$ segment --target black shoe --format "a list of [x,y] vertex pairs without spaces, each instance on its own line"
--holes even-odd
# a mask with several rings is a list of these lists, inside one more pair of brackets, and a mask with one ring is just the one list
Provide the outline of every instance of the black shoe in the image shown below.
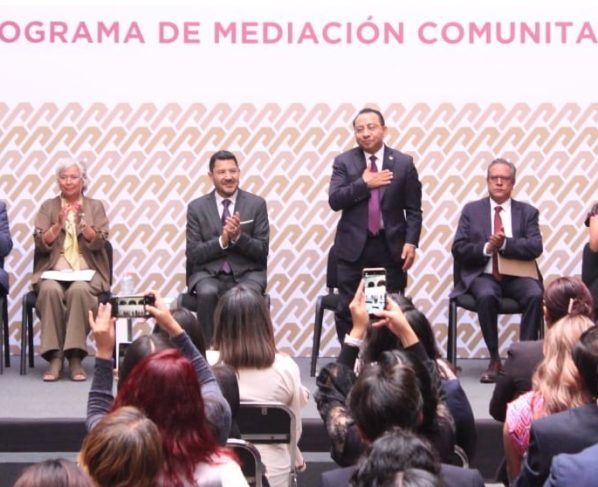
[[482,373],[480,380],[481,383],[495,383],[499,372],[502,370],[502,367],[500,359],[491,359],[486,371]]

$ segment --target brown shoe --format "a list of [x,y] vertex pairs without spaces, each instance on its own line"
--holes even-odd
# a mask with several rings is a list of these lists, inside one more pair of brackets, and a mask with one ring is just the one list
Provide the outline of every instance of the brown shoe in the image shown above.
[[502,367],[500,359],[491,359],[486,371],[482,373],[480,380],[481,383],[495,383],[499,372],[502,370]]

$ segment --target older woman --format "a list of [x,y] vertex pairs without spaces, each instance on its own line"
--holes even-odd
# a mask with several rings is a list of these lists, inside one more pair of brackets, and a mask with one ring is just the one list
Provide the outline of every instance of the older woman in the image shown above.
[[[109,289],[109,262],[105,247],[105,241],[108,235],[108,221],[103,204],[99,201],[84,196],[88,181],[85,164],[72,159],[61,161],[56,173],[60,194],[44,202],[35,218],[34,240],[38,258],[35,266],[32,280],[37,296],[36,310],[41,322],[41,354],[50,364],[43,376],[43,381],[56,381],[60,376],[65,356],[69,362],[70,378],[75,381],[83,381],[87,377],[80,361],[87,355],[86,340],[89,331],[87,313],[97,308],[97,294]],[[95,271],[90,280],[56,280],[43,278],[43,273],[48,270],[69,271],[87,270]]]

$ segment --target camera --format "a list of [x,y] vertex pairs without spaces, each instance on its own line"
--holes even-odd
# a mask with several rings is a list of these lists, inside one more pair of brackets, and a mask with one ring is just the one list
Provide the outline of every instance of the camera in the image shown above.
[[386,270],[383,268],[365,268],[363,271],[364,286],[365,302],[368,313],[371,318],[376,318],[375,311],[379,311],[384,309],[386,304]]
[[117,296],[110,298],[110,303],[112,307],[112,316],[120,318],[137,318],[150,316],[146,309],[146,305],[155,305],[155,296],[152,294],[145,294],[147,295],[125,296]]

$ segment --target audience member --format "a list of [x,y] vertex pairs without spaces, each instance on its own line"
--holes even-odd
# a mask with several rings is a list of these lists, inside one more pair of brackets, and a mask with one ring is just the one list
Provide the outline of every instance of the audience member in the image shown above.
[[[456,442],[465,452],[470,460],[474,458],[477,438],[474,415],[469,401],[451,365],[441,357],[431,325],[426,316],[414,306],[411,300],[403,295],[394,295],[395,300],[422,344],[429,359],[435,362],[437,372],[440,377],[440,392],[455,422]],[[364,353],[364,361],[369,362],[374,361],[381,351],[396,348],[402,348],[399,339],[386,327],[369,327],[366,336],[366,347]],[[439,402],[439,406],[443,406],[444,402]]]
[[[365,305],[362,281],[350,305],[353,327],[342,345],[341,352],[335,363],[327,364],[321,371],[316,380],[318,389],[315,395],[318,410],[325,423],[332,447],[331,456],[338,465],[347,466],[355,464],[365,448],[365,443],[356,424],[354,413],[348,405],[348,397],[356,380],[356,375],[354,370],[360,347],[365,344],[364,363],[376,362],[384,350],[402,348],[410,352],[410,359],[418,377],[419,390],[423,397],[424,404],[422,421],[418,426],[418,432],[427,437],[439,453],[442,460],[448,462],[452,460],[455,442],[454,433],[454,423],[447,406],[439,399],[440,379],[435,361],[428,358],[424,348],[395,300],[400,298],[396,295],[387,300],[390,311],[400,317],[402,327],[388,326],[390,332],[369,333],[375,337],[371,343],[363,344],[370,321]],[[379,328],[390,322],[382,317],[372,325]]]
[[[393,486],[398,485],[439,486],[443,485],[439,476],[441,472],[441,465],[430,444],[413,432],[396,427],[388,431],[373,442],[367,456],[363,457],[353,474],[350,484],[353,487]],[[422,482],[417,484],[414,479],[418,479]],[[418,475],[422,471],[427,475]],[[404,482],[397,484],[397,480]]]
[[[205,357],[207,348],[206,340],[201,326],[197,318],[192,312],[185,308],[175,308],[171,310],[172,316],[180,325],[187,334],[200,353]],[[156,324],[153,329],[153,334],[161,334],[168,337],[167,333],[158,325]]]
[[135,407],[127,406],[117,409],[102,418],[98,423],[87,435],[83,441],[78,461],[95,483],[95,487],[154,487],[163,463],[162,443],[160,433],[156,425]]
[[596,401],[598,394],[598,327],[594,326],[586,331],[581,337],[573,352],[573,358],[576,366],[594,402],[575,408],[569,409],[534,421],[531,425],[529,447],[527,453],[523,460],[521,473],[514,483],[515,487],[541,486],[548,476],[553,456],[563,453],[577,453],[586,448],[598,443],[598,405]]
[[222,150],[215,153],[210,157],[208,174],[214,186],[214,190],[190,203],[187,210],[186,248],[187,266],[189,270],[188,289],[197,296],[197,314],[207,342],[211,343],[213,336],[213,314],[219,298],[225,291],[241,283],[259,293],[265,292],[267,277],[267,258],[269,250],[269,223],[266,203],[264,199],[239,188],[240,170],[236,156],[228,151]]
[[553,458],[550,470],[550,474],[543,487],[592,487],[596,486],[598,477],[598,463],[596,460],[598,457],[598,443],[594,445],[586,448],[579,453],[571,454],[558,454]]
[[582,258],[582,280],[589,287],[594,299],[594,315],[598,320],[598,203],[595,203],[591,209],[584,223],[588,228],[589,236],[589,240],[584,247]]
[[[349,406],[354,415],[354,419],[365,444],[373,442],[387,431],[396,426],[406,430],[417,432],[424,416],[424,400],[420,391],[420,385],[408,351],[393,350],[382,353],[378,361],[367,366],[358,377],[349,397]],[[483,481],[479,472],[450,465],[442,465],[440,475],[446,487],[469,485],[482,487]],[[339,487],[346,486],[356,467],[352,466],[323,473],[321,480],[321,487]],[[395,331],[408,341],[416,340],[414,333],[410,338],[407,324],[397,304],[391,304],[391,312],[394,316],[390,319],[396,323],[403,321]],[[430,445],[429,455],[436,458],[436,450]]]
[[[502,370],[498,376],[489,407],[491,416],[498,421],[504,422],[506,416],[507,404],[522,394],[530,390],[532,386],[532,376],[537,366],[543,358],[543,340],[516,342],[510,348]],[[582,315],[593,319],[593,300],[590,292],[580,279],[576,277],[560,277],[551,282],[544,291],[543,304],[544,320],[548,329],[555,323],[570,312],[577,315]]]
[[[301,383],[299,368],[291,358],[277,351],[270,316],[263,296],[242,284],[227,291],[220,299],[215,311],[214,351],[208,351],[208,361],[213,364],[226,364],[237,371],[240,397],[241,401],[266,402],[279,402],[289,406],[296,418],[296,437],[298,442],[302,432],[301,409],[306,405],[308,398],[308,391]],[[273,487],[287,485],[290,471],[290,453],[287,445],[271,444],[273,445],[256,445],[266,467],[266,476]],[[297,469],[303,468],[304,462],[298,447],[294,444]]]
[[588,317],[576,315],[568,315],[557,322],[548,330],[544,344],[544,357],[534,374],[532,390],[520,396],[508,405],[506,420],[504,424],[503,439],[507,465],[508,478],[512,481],[520,472],[522,458],[529,445],[529,429],[532,421],[564,410],[580,406],[589,402],[591,397],[573,361],[572,352],[583,332],[592,327],[593,323]]
[[[84,195],[88,182],[85,164],[73,159],[66,159],[59,164],[56,175],[61,194],[43,203],[34,220],[34,233],[35,249],[38,255],[32,277],[33,287],[37,294],[36,311],[41,321],[41,356],[49,362],[49,367],[43,375],[43,381],[58,381],[62,370],[64,357],[68,358],[71,381],[86,381],[86,373],[80,361],[87,355],[86,339],[89,332],[87,316],[88,310],[95,310],[97,306],[97,297],[100,292],[110,290],[110,266],[105,244],[108,234],[108,219],[102,202]],[[95,271],[91,280],[67,281],[41,278],[44,272],[50,270],[69,270],[78,271],[88,269]]]
[[85,473],[74,463],[63,459],[51,459],[30,466],[25,469],[12,487],[96,487]]
[[[108,412],[123,406],[135,406],[142,410],[156,425],[160,431],[165,459],[160,474],[160,483],[171,486],[202,485],[218,481],[224,486],[247,485],[238,465],[232,460],[225,449],[220,448],[212,432],[213,426],[225,439],[230,427],[230,410],[220,391],[209,367],[180,326],[172,317],[168,309],[160,297],[156,294],[156,304],[147,308],[157,322],[167,330],[171,339],[187,356],[175,349],[163,350],[146,357],[134,368],[119,389],[115,400],[111,395],[111,355],[114,342],[114,323],[110,316],[110,305],[100,305],[97,320],[90,315],[90,321],[97,343],[97,357],[93,383],[89,394],[87,423],[90,430]],[[209,423],[207,412],[212,416]]]
[[501,257],[522,261],[533,261],[541,255],[543,247],[539,224],[539,212],[534,206],[510,198],[516,181],[516,167],[506,159],[494,159],[487,168],[488,197],[466,204],[462,212],[452,247],[452,253],[459,270],[455,286],[450,295],[451,299],[468,293],[474,296],[482,334],[490,355],[490,364],[479,380],[483,383],[494,383],[501,368],[497,324],[499,298],[503,296],[515,299],[522,308],[520,332],[520,341],[537,339],[542,319],[542,287],[541,278],[525,277],[508,275],[500,273],[499,262]]

